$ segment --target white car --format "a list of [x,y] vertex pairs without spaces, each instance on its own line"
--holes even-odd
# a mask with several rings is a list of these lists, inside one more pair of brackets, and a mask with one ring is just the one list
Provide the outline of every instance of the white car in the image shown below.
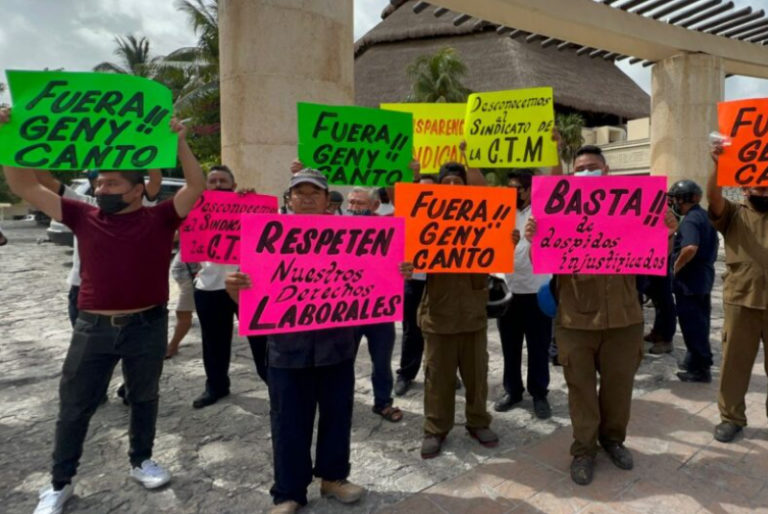
[[[73,235],[70,229],[63,224],[52,219],[47,232],[48,239],[55,244],[62,245],[73,246]],[[157,200],[158,202],[172,197],[185,183],[184,179],[163,177],[160,191]],[[79,178],[72,180],[69,186],[76,192],[84,195],[89,194],[90,184],[88,180],[84,178]]]

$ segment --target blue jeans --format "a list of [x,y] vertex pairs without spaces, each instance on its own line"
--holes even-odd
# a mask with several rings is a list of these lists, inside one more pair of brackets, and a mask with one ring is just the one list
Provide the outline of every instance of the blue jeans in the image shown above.
[[[312,481],[313,474],[325,480],[334,481],[346,479],[350,471],[350,445],[355,381],[354,360],[348,360],[334,365],[309,368],[267,368],[275,482],[270,491],[275,504],[293,500],[304,506],[307,502],[307,488]],[[315,413],[319,413],[314,469],[311,454]]]
[[391,363],[395,340],[395,325],[391,322],[355,327],[355,340],[358,347],[364,335],[366,338],[373,369],[371,376],[374,395],[374,408],[380,410],[392,404],[393,377]]
[[130,410],[129,441],[129,458],[132,466],[138,466],[146,459],[151,459],[158,407],[158,389],[167,343],[167,310],[164,305],[131,316],[129,322],[119,327],[113,326],[107,317],[81,312],[75,324],[71,342],[64,364],[59,389],[60,404],[54,444],[52,480],[58,483],[68,483],[76,473],[90,419],[104,396],[115,365],[121,358]]

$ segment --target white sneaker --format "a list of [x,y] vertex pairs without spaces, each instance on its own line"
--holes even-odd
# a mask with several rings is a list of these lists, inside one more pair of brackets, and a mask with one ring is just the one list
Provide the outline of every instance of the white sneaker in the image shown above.
[[170,473],[161,466],[152,460],[148,459],[142,462],[141,467],[135,467],[130,471],[130,476],[142,484],[146,489],[152,489],[160,487],[166,484],[170,481],[171,477]]
[[51,485],[46,488],[40,490],[39,501],[35,510],[34,509],[34,514],[59,514],[62,512],[64,504],[72,497],[74,490],[72,484],[67,484],[64,488],[56,492]]

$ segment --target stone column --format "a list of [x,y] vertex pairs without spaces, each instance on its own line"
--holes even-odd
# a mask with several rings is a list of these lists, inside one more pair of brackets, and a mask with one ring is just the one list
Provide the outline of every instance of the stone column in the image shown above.
[[354,100],[353,59],[353,0],[221,0],[219,4],[221,112],[222,134],[222,161],[233,169],[239,186],[255,188],[258,192],[279,195],[287,187],[290,163],[297,155],[297,133],[296,102],[301,101],[337,104],[352,104]]
[[695,180],[704,190],[707,178],[713,166],[709,153],[708,134],[717,128],[717,103],[724,99],[724,72],[721,58],[705,54],[679,54],[656,63],[652,70],[651,149],[651,175],[668,175],[668,186],[681,179]]

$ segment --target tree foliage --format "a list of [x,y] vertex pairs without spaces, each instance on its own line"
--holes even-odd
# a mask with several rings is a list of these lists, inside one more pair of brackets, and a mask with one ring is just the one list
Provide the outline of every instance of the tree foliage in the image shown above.
[[560,149],[560,159],[566,165],[566,169],[570,170],[576,152],[584,143],[582,132],[585,122],[584,117],[577,113],[561,114],[559,112],[556,116],[555,124],[561,136],[563,143]]
[[467,73],[467,68],[453,48],[446,47],[431,55],[423,55],[416,58],[414,62],[407,67],[406,72],[411,84],[411,90],[407,98],[407,102],[420,102],[435,103],[439,102],[460,103],[466,102],[468,96],[472,91],[461,82]]

